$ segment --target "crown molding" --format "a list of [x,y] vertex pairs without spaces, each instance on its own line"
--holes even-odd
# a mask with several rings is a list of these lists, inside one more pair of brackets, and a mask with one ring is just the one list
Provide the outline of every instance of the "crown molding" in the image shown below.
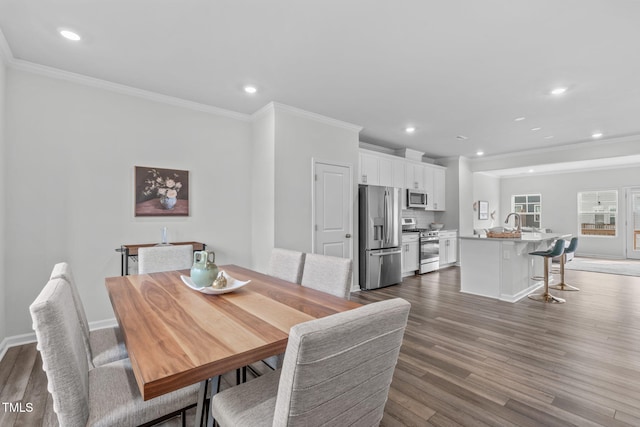
[[0,27],[0,59],[3,63],[8,65],[14,62],[13,54],[3,33]]
[[274,112],[275,108],[274,107],[274,102],[270,102],[252,114],[251,115],[251,121],[255,121],[259,119],[263,116],[267,114],[267,113]]
[[341,128],[359,133],[363,128],[363,127],[318,114],[287,105],[275,102],[271,102],[264,108],[258,111],[259,112],[270,106],[277,111],[281,111],[328,125]]
[[578,150],[582,150],[606,145],[640,141],[640,134],[636,134],[617,137],[615,137],[593,141],[586,141],[544,148],[537,148],[515,152],[485,156],[469,159],[471,163],[481,163],[492,160],[501,159],[519,158],[524,156],[544,154],[548,153],[550,154],[565,151]]
[[245,114],[236,112],[208,105],[182,99],[136,88],[58,69],[51,67],[37,64],[27,61],[14,59],[10,63],[11,67],[15,69],[56,79],[84,85],[117,93],[173,106],[230,118],[242,121],[250,121],[252,116]]

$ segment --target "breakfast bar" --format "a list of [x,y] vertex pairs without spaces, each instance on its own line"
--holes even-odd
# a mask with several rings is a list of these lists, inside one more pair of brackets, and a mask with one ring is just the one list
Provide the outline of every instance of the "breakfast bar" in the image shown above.
[[545,233],[535,233],[522,233],[520,237],[494,237],[460,236],[461,292],[490,297],[509,302],[515,302],[524,297],[536,289],[543,285],[543,280],[536,278],[543,275],[543,264],[541,258],[528,255],[533,251],[545,249],[557,239],[570,237],[570,234]]

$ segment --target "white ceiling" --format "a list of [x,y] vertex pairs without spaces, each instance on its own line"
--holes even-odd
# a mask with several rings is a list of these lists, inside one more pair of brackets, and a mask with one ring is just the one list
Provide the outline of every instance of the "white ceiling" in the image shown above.
[[[15,60],[25,61],[250,115],[272,100],[365,127],[360,140],[392,148],[407,147],[423,151],[428,157],[475,156],[477,149],[491,155],[591,141],[592,132],[602,131],[605,139],[640,134],[640,0],[397,0],[393,1],[207,0],[121,0],[99,1],[61,0],[0,0],[0,26]],[[77,43],[59,37],[58,28],[71,28],[84,38]],[[558,84],[570,88],[563,97],[550,96],[549,91]],[[241,89],[246,83],[257,85],[258,93],[248,96]],[[413,124],[418,130],[410,136],[402,129]]]

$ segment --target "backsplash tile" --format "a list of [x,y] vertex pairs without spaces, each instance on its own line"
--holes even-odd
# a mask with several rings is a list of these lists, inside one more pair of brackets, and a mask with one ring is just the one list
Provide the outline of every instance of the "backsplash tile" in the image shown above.
[[416,218],[417,226],[419,228],[428,228],[431,223],[435,221],[435,213],[431,211],[427,211],[418,209],[402,209],[402,217],[411,217]]

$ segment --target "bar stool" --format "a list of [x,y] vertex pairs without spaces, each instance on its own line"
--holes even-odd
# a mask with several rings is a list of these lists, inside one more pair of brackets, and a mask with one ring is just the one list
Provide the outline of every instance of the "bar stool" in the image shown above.
[[562,239],[557,239],[552,249],[544,251],[536,251],[529,253],[529,255],[542,256],[544,264],[544,292],[541,294],[528,295],[529,298],[534,300],[552,303],[565,303],[564,299],[555,297],[549,293],[549,263],[552,257],[561,255],[564,251],[565,241]]
[[560,283],[549,287],[550,288],[563,291],[579,291],[579,288],[566,284],[564,275],[565,273],[565,266],[566,262],[567,254],[574,253],[576,250],[578,242],[578,237],[573,237],[570,242],[568,247],[564,251],[560,258],[560,276],[561,278]]

